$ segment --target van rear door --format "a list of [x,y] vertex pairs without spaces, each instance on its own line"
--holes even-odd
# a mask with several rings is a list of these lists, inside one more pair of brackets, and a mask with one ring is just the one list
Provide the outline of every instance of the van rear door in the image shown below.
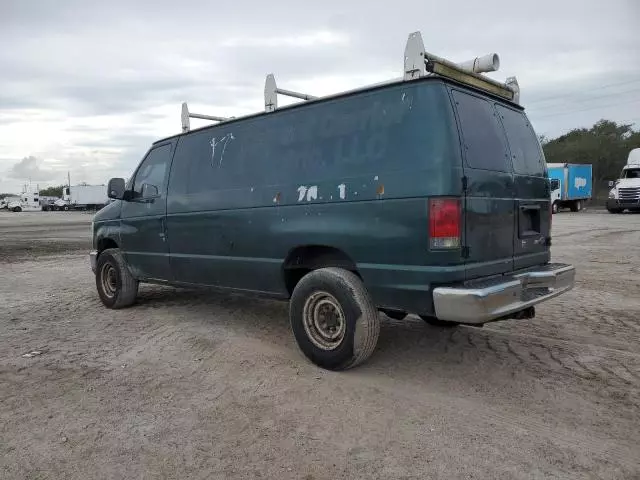
[[514,257],[514,269],[520,269],[546,263],[550,260],[550,235],[551,221],[550,198],[550,185],[546,173],[546,164],[540,144],[525,114],[522,110],[502,104],[496,104],[495,107],[504,128],[510,152],[514,175],[514,199],[515,221],[513,233]]
[[451,91],[457,117],[464,160],[463,165],[465,187],[464,208],[464,234],[465,278],[470,279],[513,271],[514,265],[514,226],[516,221],[514,203],[514,178],[506,136],[494,105],[494,101],[467,91],[453,88]]

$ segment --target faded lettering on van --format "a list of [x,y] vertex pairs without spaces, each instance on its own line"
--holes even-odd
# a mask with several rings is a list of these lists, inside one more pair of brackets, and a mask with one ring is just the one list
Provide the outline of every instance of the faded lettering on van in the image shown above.
[[305,197],[307,201],[317,200],[318,196],[318,186],[316,185],[310,186],[300,185],[297,190],[299,195],[298,198],[298,202],[304,201]]

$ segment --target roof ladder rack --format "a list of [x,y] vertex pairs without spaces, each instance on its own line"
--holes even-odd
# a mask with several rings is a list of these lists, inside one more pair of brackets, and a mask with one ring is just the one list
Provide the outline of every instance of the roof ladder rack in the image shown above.
[[487,72],[498,71],[500,64],[499,56],[495,53],[490,54],[457,64],[432,54],[426,52],[420,31],[409,34],[405,49],[404,62],[404,80],[412,80],[432,74],[444,76],[485,90],[512,101],[518,103],[520,91],[516,77],[509,77],[505,83],[499,82],[480,74]]
[[228,117],[223,117],[192,113],[189,112],[187,103],[183,101],[182,106],[181,118],[182,124],[182,131],[187,133],[190,129],[190,118],[194,118],[207,120],[219,122],[224,122],[232,119],[234,117],[226,118]]
[[277,95],[279,94],[304,100],[314,100],[319,98],[311,95],[278,88],[273,73],[266,76],[264,95],[265,105],[265,112],[271,112],[277,110]]

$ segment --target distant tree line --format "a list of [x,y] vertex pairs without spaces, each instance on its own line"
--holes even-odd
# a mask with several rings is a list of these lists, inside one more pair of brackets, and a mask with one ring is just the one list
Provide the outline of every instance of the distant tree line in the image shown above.
[[574,129],[563,135],[553,139],[549,139],[544,136],[540,137],[547,163],[566,163],[589,164],[593,165],[594,197],[606,198],[609,190],[608,181],[618,178],[622,168],[626,163],[630,151],[634,148],[640,148],[640,131],[634,130],[630,124],[619,124],[613,121],[603,119],[594,124],[591,128]]
[[53,186],[43,189],[39,192],[41,196],[45,196],[62,197],[63,187],[65,186],[61,185],[59,186]]

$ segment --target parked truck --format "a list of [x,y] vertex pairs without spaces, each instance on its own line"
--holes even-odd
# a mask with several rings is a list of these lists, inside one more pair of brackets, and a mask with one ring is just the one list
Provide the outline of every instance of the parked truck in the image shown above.
[[42,207],[39,200],[39,195],[37,191],[33,191],[26,189],[22,192],[20,197],[15,198],[7,203],[7,209],[13,212],[34,211],[41,211]]
[[10,195],[0,199],[0,209],[8,209],[8,205],[11,203],[20,201],[20,197],[15,195]]
[[629,154],[627,163],[623,168],[618,180],[609,182],[609,186],[612,187],[609,193],[609,198],[607,202],[607,210],[611,213],[621,213],[626,209],[640,212],[640,148],[634,148]]
[[592,165],[588,164],[550,163],[547,165],[549,178],[551,182],[551,195],[552,209],[553,213],[557,213],[561,208],[569,208],[573,213],[582,210],[585,202],[591,199],[592,195]]
[[54,204],[57,210],[98,210],[105,206],[109,202],[105,185],[73,185],[64,187],[62,199],[56,201]]

